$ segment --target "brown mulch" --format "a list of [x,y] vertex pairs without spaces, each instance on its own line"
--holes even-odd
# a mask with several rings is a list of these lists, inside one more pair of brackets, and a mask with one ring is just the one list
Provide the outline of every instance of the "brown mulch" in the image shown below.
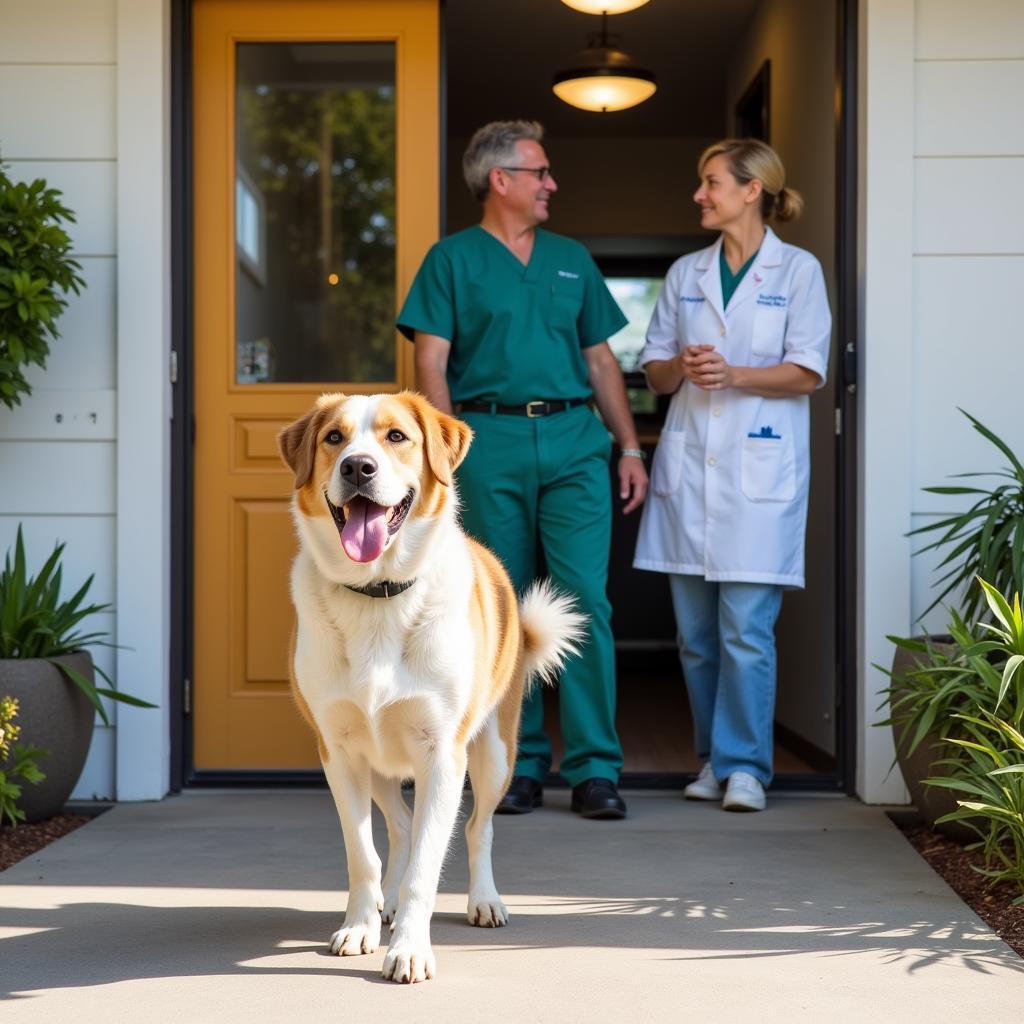
[[1020,888],[1012,882],[1001,882],[994,885],[971,867],[985,867],[982,852],[966,850],[963,845],[941,834],[926,824],[899,825],[907,839],[932,867],[976,914],[985,921],[1002,940],[1019,954],[1024,957],[1024,905],[1012,906],[1013,900],[1022,894]]
[[0,828],[0,871],[4,870],[92,820],[89,816],[74,814],[63,814],[34,823],[23,824],[13,827],[7,824]]

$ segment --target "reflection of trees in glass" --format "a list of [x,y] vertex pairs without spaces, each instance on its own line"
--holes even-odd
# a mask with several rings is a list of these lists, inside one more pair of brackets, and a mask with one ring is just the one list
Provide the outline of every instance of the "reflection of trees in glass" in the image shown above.
[[629,372],[639,368],[639,357],[645,342],[646,333],[662,283],[662,278],[608,278],[606,282],[613,296],[629,321],[628,325],[610,339],[609,343],[624,372]]
[[395,247],[395,93],[392,84],[313,89],[240,84],[238,95],[238,157],[265,200],[267,281],[263,289],[239,272],[239,342],[266,335],[270,340],[271,379],[281,381],[366,381],[394,379]]

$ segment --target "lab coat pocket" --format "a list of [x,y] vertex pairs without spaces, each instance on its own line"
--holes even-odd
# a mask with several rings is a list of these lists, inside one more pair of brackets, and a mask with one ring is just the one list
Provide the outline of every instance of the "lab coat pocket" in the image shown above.
[[678,491],[682,475],[685,433],[681,431],[666,431],[662,432],[655,452],[651,476],[651,488],[657,496],[670,497]]
[[785,437],[748,437],[744,439],[741,459],[741,489],[749,500],[761,502],[787,502],[794,499],[796,492],[795,461],[791,439]]
[[786,308],[758,306],[755,311],[751,346],[753,354],[765,357],[773,357],[782,360],[786,320]]

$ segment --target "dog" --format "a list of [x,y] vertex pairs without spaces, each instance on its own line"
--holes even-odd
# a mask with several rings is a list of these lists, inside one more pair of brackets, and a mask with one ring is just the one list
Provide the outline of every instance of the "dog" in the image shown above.
[[[550,679],[583,640],[585,621],[568,597],[556,594],[546,582],[535,583],[519,602],[500,560],[460,530],[454,473],[472,441],[471,428],[409,391],[391,395],[323,394],[312,410],[278,434],[280,453],[294,474],[293,516],[300,544],[290,581],[297,618],[292,655],[292,689],[298,708],[316,734],[320,757],[340,818],[349,873],[349,899],[343,924],[330,938],[330,952],[342,956],[374,952],[384,922],[393,928],[382,976],[411,984],[436,976],[429,929],[443,860],[455,827],[468,767],[475,806],[466,826],[470,873],[467,919],[474,925],[499,928],[510,916],[495,886],[491,865],[492,816],[512,776],[523,690],[536,678]],[[389,850],[385,877],[371,834],[371,798],[386,817]],[[403,779],[415,780],[414,810],[410,811],[400,789]]]

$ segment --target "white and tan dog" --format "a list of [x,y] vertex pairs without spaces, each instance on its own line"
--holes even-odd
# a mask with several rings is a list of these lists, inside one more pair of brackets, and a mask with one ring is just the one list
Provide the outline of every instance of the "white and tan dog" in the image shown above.
[[[492,816],[513,772],[522,691],[534,676],[550,676],[581,639],[584,619],[544,584],[535,585],[518,605],[506,571],[492,554],[459,529],[453,472],[465,455],[473,434],[463,422],[441,413],[416,393],[321,397],[312,411],[279,433],[281,454],[296,476],[293,511],[301,546],[292,570],[292,595],[298,618],[293,660],[293,689],[299,707],[316,732],[323,766],[340,816],[349,872],[349,897],[344,923],[330,938],[331,951],[341,956],[375,951],[383,922],[394,922],[382,975],[400,982],[418,982],[436,974],[429,930],[442,864],[455,824],[468,766],[475,806],[466,828],[470,866],[469,923],[492,928],[506,924],[509,915],[496,889],[491,869]],[[384,878],[371,835],[371,796],[386,818],[390,853]],[[401,780],[415,779],[415,808],[411,814],[401,794]]]

